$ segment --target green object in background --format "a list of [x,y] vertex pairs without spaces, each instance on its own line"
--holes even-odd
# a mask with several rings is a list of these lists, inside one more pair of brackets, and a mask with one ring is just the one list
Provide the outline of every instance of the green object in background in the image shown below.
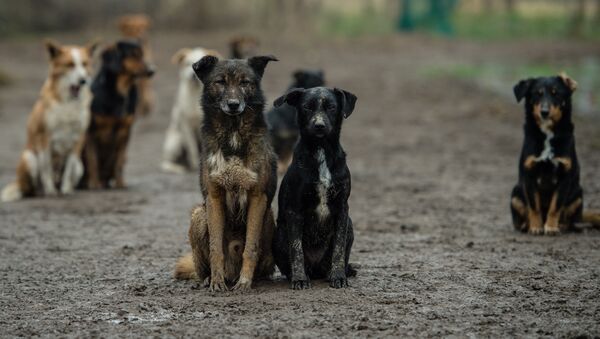
[[419,15],[415,10],[414,5],[412,0],[401,0],[399,17],[396,26],[398,31],[408,32],[417,29],[424,29],[434,31],[446,35],[452,35],[454,31],[451,20],[451,16],[457,4],[457,0],[429,0],[428,7]]

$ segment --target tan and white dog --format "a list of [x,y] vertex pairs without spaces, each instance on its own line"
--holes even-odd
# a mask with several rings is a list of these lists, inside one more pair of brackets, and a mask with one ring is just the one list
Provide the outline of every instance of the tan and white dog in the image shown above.
[[31,196],[54,195],[59,191],[63,194],[72,193],[83,173],[83,168],[80,156],[85,134],[90,118],[90,106],[91,94],[89,89],[92,55],[97,45],[93,43],[86,46],[63,46],[53,41],[46,41],[45,45],[50,58],[49,75],[43,86],[39,97],[30,114],[27,124],[27,142],[18,164],[16,181],[3,188],[1,197],[2,201],[12,201]]
[[163,160],[161,166],[164,171],[176,173],[182,173],[197,169],[199,165],[201,126],[204,115],[198,99],[202,92],[202,84],[197,78],[192,68],[192,64],[207,55],[219,56],[218,52],[202,48],[185,48],[176,52],[171,59],[173,63],[179,65],[179,73],[180,81],[171,114],[171,120],[166,133]]

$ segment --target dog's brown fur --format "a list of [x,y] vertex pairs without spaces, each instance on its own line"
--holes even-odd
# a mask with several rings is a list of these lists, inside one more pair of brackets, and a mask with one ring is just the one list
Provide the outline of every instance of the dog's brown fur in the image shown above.
[[[271,204],[276,188],[276,157],[268,140],[266,124],[263,116],[264,98],[260,89],[260,80],[267,61],[276,59],[269,57],[255,57],[247,61],[235,60],[218,61],[217,57],[207,56],[194,65],[194,70],[204,84],[203,101],[204,118],[200,178],[204,203],[192,212],[189,234],[192,253],[180,259],[175,270],[175,278],[198,278],[214,292],[228,289],[226,283],[236,283],[234,289],[249,289],[254,278],[266,277],[273,273],[274,266],[271,245],[274,228],[274,221]],[[224,112],[219,104],[233,98],[237,98],[246,105],[239,114],[232,116]]]
[[230,40],[230,54],[232,59],[245,59],[256,55],[258,50],[259,44],[259,40],[252,36],[237,36]]
[[[152,52],[150,46],[148,32],[151,26],[151,20],[146,14],[132,14],[119,17],[117,25],[121,33],[124,38],[134,39],[138,40],[142,47],[146,62],[150,64],[152,63]],[[151,79],[146,77],[137,80],[139,95],[138,104],[136,108],[136,116],[146,116],[153,110],[155,102],[155,94],[151,84]]]
[[[76,162],[75,166],[81,168],[80,157],[86,128],[89,122],[89,100],[91,96],[89,90],[92,55],[97,45],[91,42],[87,47],[62,45],[52,41],[46,41],[45,45],[50,57],[49,66],[49,76],[42,87],[40,95],[31,112],[27,124],[27,144],[18,164],[16,181],[5,189],[3,193],[3,201],[15,200],[25,197],[39,195],[54,195],[59,187],[62,194],[66,194],[71,192],[79,179],[64,178],[63,173],[67,171],[67,166],[73,166],[68,162]],[[68,72],[73,72],[78,62],[85,72],[85,82],[78,91],[77,99],[69,99],[60,84]],[[66,108],[67,100],[77,100],[81,104],[75,108]],[[54,146],[54,141],[63,145],[58,149]],[[73,55],[73,51],[78,52],[77,61]],[[69,110],[71,115],[67,118],[65,110]]]

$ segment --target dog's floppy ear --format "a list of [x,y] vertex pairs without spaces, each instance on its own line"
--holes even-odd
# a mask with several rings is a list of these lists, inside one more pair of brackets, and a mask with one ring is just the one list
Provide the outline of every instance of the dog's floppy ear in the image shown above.
[[278,60],[275,56],[271,55],[266,55],[268,56],[258,56],[250,57],[247,62],[249,66],[253,69],[258,76],[262,78],[266,66],[269,61],[278,61]]
[[304,77],[304,72],[300,70],[296,70],[293,74],[294,79],[298,82],[300,82]]
[[357,101],[357,97],[353,94],[347,91],[338,88],[334,88],[334,93],[338,102],[340,110],[343,114],[344,118],[348,118],[354,110],[356,101]]
[[108,47],[102,52],[101,56],[102,62],[104,67],[112,72],[117,73],[121,72],[122,68],[121,59],[121,54],[118,49],[117,46],[113,45]]
[[172,56],[171,61],[174,64],[179,64],[183,61],[186,56],[191,50],[190,48],[181,48]]
[[286,103],[291,106],[296,107],[299,103],[300,99],[302,96],[305,90],[301,88],[293,88],[284,95],[280,97],[274,101],[274,106],[277,107],[281,106],[282,104]]
[[53,40],[49,39],[45,39],[44,44],[48,53],[50,57],[50,59],[53,59],[57,57],[61,52],[61,45],[57,42]]
[[513,88],[513,92],[518,103],[519,102],[525,97],[526,97],[532,84],[534,79],[533,78],[530,78],[519,81]]
[[210,71],[215,67],[219,60],[217,57],[210,55],[206,55],[192,65],[192,68],[199,80],[203,81]]
[[576,90],[578,85],[576,81],[572,79],[564,72],[562,72],[559,76],[559,77],[562,81],[572,93]]

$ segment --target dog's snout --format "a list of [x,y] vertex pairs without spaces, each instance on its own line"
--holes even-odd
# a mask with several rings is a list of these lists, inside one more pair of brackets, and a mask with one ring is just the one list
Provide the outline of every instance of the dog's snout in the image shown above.
[[548,118],[549,114],[550,114],[549,110],[542,110],[541,112],[541,116],[544,118]]
[[317,131],[324,131],[326,127],[326,126],[325,122],[321,120],[322,121],[316,121],[314,125],[314,129]]
[[237,99],[228,99],[227,101],[227,105],[230,110],[235,111],[239,108],[240,104],[240,101]]
[[85,85],[87,81],[87,79],[85,78],[80,78],[79,83],[79,85]]
[[151,77],[155,74],[156,71],[154,66],[147,66],[146,69],[146,76]]

